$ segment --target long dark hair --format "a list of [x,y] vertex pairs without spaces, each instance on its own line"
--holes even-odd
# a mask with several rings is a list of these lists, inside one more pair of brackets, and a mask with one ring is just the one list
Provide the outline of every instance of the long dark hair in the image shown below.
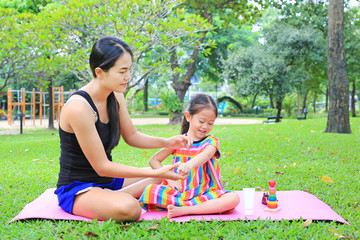
[[[129,45],[120,39],[115,37],[108,36],[100,39],[95,42],[92,48],[90,55],[89,61],[91,70],[95,79],[96,77],[95,68],[101,68],[105,72],[109,71],[110,68],[114,66],[117,60],[127,51],[133,58],[133,53]],[[120,132],[120,122],[118,114],[119,110],[119,104],[113,92],[107,97],[107,108],[109,117],[110,131],[110,137],[111,141],[106,151],[108,152],[112,150],[119,142],[121,133]]]
[[[186,110],[191,115],[193,115],[197,113],[206,108],[212,108],[214,111],[217,118],[218,115],[218,111],[217,106],[214,100],[211,96],[204,94],[196,94],[196,95],[192,97]],[[189,129],[189,122],[187,121],[185,116],[184,115],[182,122],[181,130],[181,134],[187,133]]]

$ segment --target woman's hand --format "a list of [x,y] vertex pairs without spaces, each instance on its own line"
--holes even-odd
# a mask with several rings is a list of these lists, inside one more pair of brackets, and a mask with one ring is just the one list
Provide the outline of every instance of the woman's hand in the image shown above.
[[190,149],[193,143],[193,139],[187,136],[182,135],[178,135],[167,139],[167,143],[168,143],[166,147],[169,148],[173,149],[184,148]]
[[183,188],[180,182],[181,181],[176,180],[172,180],[169,179],[165,180],[169,183],[168,184],[170,187],[175,189],[180,192],[183,192]]
[[170,179],[172,180],[185,179],[187,178],[189,174],[178,174],[174,172],[174,169],[178,167],[180,164],[181,163],[177,163],[170,165],[166,165],[162,167],[155,170],[155,177],[160,178]]

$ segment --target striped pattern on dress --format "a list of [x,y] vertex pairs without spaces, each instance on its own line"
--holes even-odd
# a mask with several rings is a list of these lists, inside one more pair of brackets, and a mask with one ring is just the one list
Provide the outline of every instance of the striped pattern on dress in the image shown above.
[[[165,179],[161,184],[151,184],[147,186],[139,200],[140,204],[144,209],[149,211],[154,210],[164,210],[168,205],[183,206],[189,206],[198,204],[208,200],[218,198],[229,191],[223,189],[220,179],[220,168],[217,159],[220,158],[219,145],[218,139],[213,136],[209,135],[200,141],[195,141],[189,150],[185,148],[175,150],[173,154],[173,163],[181,162],[182,163],[189,161],[201,152],[208,146],[211,145],[216,147],[217,151],[212,158],[207,161],[206,163],[191,170],[187,179],[183,180],[179,180],[183,187],[184,192],[180,192],[175,189],[170,187]],[[178,169],[173,170],[177,173]]]

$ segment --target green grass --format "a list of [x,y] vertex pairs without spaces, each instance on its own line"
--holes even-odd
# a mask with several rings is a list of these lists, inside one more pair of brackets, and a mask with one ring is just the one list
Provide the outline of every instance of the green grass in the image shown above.
[[[360,118],[351,119],[352,135],[323,133],[326,127],[326,119],[313,119],[304,121],[284,120],[280,123],[264,125],[215,126],[212,133],[220,139],[222,178],[228,190],[239,190],[245,187],[255,187],[268,188],[267,182],[271,179],[277,179],[277,190],[304,190],[309,191],[327,204],[350,223],[349,225],[332,222],[317,221],[304,228],[304,220],[274,222],[268,221],[199,222],[193,221],[186,223],[173,223],[166,220],[119,224],[112,221],[100,222],[90,222],[39,220],[18,221],[11,224],[7,223],[19,213],[26,204],[32,201],[48,188],[55,188],[59,167],[59,138],[57,132],[43,129],[31,130],[26,129],[23,135],[0,136],[0,214],[0,239],[87,239],[92,233],[100,239],[270,239],[336,239],[341,236],[359,240],[360,212]],[[116,161],[133,166],[145,167],[149,158],[155,151],[131,148],[122,142],[114,151],[113,156]],[[156,136],[171,136],[179,133],[179,127],[154,125],[152,126],[139,126],[139,131]],[[335,183],[321,182],[323,176],[329,176]],[[152,226],[156,229],[147,229]]]

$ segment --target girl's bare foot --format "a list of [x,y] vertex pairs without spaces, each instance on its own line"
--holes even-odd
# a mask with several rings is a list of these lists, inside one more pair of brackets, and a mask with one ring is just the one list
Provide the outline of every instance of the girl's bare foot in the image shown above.
[[173,205],[168,205],[167,207],[168,211],[167,216],[169,219],[172,218],[176,217],[184,215],[183,214],[182,207],[178,207]]

